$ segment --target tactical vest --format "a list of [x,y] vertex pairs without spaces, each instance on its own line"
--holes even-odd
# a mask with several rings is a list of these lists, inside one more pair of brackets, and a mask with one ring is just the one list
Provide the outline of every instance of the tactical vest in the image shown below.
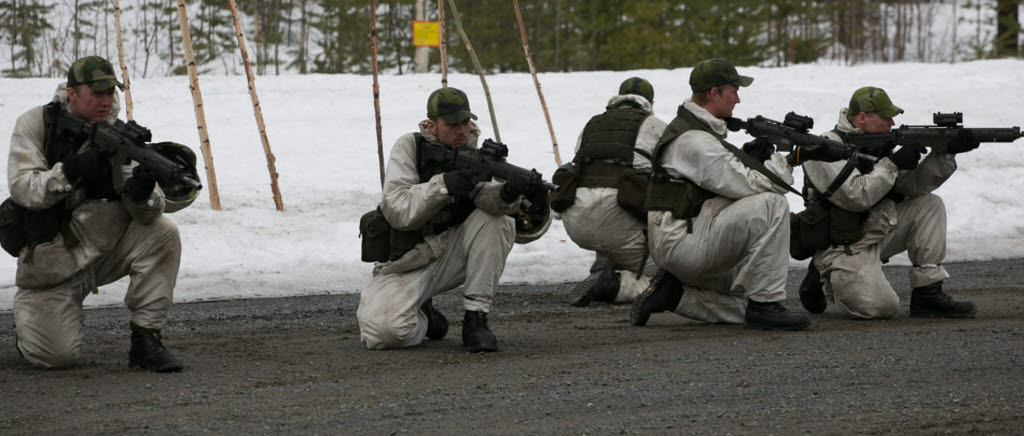
[[583,130],[580,148],[573,160],[580,165],[581,180],[578,187],[601,187],[618,188],[623,171],[633,168],[634,151],[649,157],[645,151],[634,149],[640,128],[650,113],[632,105],[628,104],[610,109],[603,113],[592,117]]
[[[390,245],[388,260],[396,260],[425,240],[425,236],[437,234],[454,227],[461,225],[475,209],[474,199],[456,196],[453,201],[442,208],[439,212],[429,219],[422,228],[410,230],[398,230],[392,227],[390,229],[389,241]],[[452,163],[424,162],[421,151],[425,140],[422,134],[415,133],[416,155],[416,167],[420,183],[428,181],[435,175],[456,169]]]
[[661,164],[662,155],[667,145],[684,133],[691,130],[701,130],[711,134],[720,140],[724,139],[706,124],[680,105],[677,115],[667,127],[656,145],[652,157],[653,173],[647,194],[646,211],[671,211],[675,219],[687,219],[688,231],[692,231],[692,219],[699,215],[703,202],[717,195],[703,188],[685,178],[677,178],[669,175]]
[[[844,246],[849,253],[849,245],[855,243],[864,236],[864,223],[869,215],[868,211],[858,213],[845,210],[833,203],[831,197],[851,175],[853,170],[853,164],[851,160],[831,183],[825,192],[817,192],[806,173],[804,181],[804,192],[811,202],[819,202],[828,207],[829,223],[829,240],[832,246]],[[847,142],[848,134],[835,129],[831,131],[840,137],[840,141]]]

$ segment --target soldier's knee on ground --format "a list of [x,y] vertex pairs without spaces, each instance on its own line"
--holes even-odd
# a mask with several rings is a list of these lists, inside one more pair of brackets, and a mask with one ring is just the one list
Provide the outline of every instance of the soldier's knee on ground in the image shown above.
[[366,347],[372,349],[388,349],[401,348],[418,344],[417,337],[421,341],[425,335],[425,326],[421,328],[418,324],[417,314],[413,314],[409,316],[402,316],[381,322],[375,321],[371,322],[361,321],[360,326],[362,330]]
[[837,301],[847,310],[851,316],[864,319],[889,319],[899,311],[899,299],[895,292],[888,289],[881,289],[886,285],[873,283],[877,280],[873,277],[857,273],[838,273],[834,270],[830,278],[832,291]]
[[49,369],[61,369],[73,366],[77,360],[77,349],[71,344],[51,344],[50,349],[33,344],[26,343],[19,341],[19,348],[24,358],[30,363],[38,367]]

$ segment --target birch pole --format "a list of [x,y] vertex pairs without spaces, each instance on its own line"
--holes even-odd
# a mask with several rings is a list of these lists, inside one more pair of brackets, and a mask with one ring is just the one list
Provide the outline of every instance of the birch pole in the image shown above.
[[493,128],[496,142],[501,142],[500,135],[495,117],[493,106],[489,91],[482,68],[469,40],[463,28],[460,15],[454,3],[454,0],[448,0],[456,25],[457,31],[465,44],[475,68],[480,78],[485,95]]
[[437,3],[438,7],[439,35],[439,45],[442,79],[441,77],[442,88],[447,88],[447,61],[446,50],[445,23],[444,0],[438,0]]
[[524,52],[535,85],[550,134],[553,146],[553,151],[556,164],[556,167],[561,167],[562,163],[560,157],[557,140],[554,132],[549,113],[537,76],[536,72],[529,49],[527,37],[518,2],[518,0],[513,0],[516,15],[521,35]]
[[375,0],[370,0],[370,31],[371,53],[371,62],[373,78],[372,90],[374,101],[375,118],[380,177],[381,186],[383,188],[385,177],[385,171],[383,154],[381,116],[379,97],[378,68],[377,57],[376,14]]
[[190,79],[190,88],[194,104],[197,127],[201,142],[201,149],[203,156],[211,205],[211,209],[219,211],[221,208],[210,144],[207,131],[201,91],[199,85],[196,67],[186,12],[186,6],[184,0],[177,0],[179,22],[181,30],[187,68]]
[[130,82],[125,60],[120,20],[120,12],[118,0],[113,0],[113,7],[117,46],[120,66],[122,73],[122,79],[124,87],[126,114],[127,120],[133,120],[133,105],[130,88]]
[[279,211],[283,211],[284,207],[278,183],[278,175],[275,164],[276,159],[272,152],[267,135],[261,108],[255,87],[254,79],[241,27],[240,26],[238,12],[235,0],[229,0],[228,4],[232,15],[237,38],[248,82],[248,88],[251,98],[253,106],[253,111],[266,159],[271,183],[271,187],[276,208]]

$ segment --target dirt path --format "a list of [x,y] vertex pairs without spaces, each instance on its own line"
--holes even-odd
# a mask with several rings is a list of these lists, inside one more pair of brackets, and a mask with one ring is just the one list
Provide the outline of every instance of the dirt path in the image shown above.
[[[174,307],[164,341],[186,361],[187,369],[180,374],[155,374],[127,368],[127,311],[121,307],[87,311],[85,356],[80,368],[42,372],[25,363],[14,350],[12,329],[0,336],[0,433],[197,433],[202,432],[410,434],[497,433],[547,434],[673,433],[793,434],[906,433],[1020,434],[1024,420],[1024,260],[948,265],[953,278],[945,287],[957,296],[972,299],[980,309],[976,320],[914,320],[903,314],[889,321],[853,321],[828,313],[814,317],[816,323],[806,331],[787,333],[752,331],[739,326],[685,325],[673,314],[656,315],[645,329],[628,325],[628,307],[599,305],[584,309],[568,307],[570,285],[503,286],[490,321],[503,352],[490,354],[467,354],[460,345],[461,314],[457,292],[435,299],[435,304],[454,322],[448,337],[411,350],[366,352],[359,343],[355,315],[357,295],[345,295],[179,304]],[[901,292],[905,309],[909,295],[905,268],[888,268],[887,273]],[[804,271],[792,270],[790,284],[794,289]],[[11,314],[3,313],[0,325],[11,326]],[[792,288],[789,308],[800,308]]]

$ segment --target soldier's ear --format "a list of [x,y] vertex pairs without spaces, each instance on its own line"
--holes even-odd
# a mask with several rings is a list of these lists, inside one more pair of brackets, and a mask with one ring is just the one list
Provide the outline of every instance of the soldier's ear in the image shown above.
[[433,119],[427,119],[426,123],[428,130],[432,135],[436,136],[437,134],[437,128],[436,124]]

